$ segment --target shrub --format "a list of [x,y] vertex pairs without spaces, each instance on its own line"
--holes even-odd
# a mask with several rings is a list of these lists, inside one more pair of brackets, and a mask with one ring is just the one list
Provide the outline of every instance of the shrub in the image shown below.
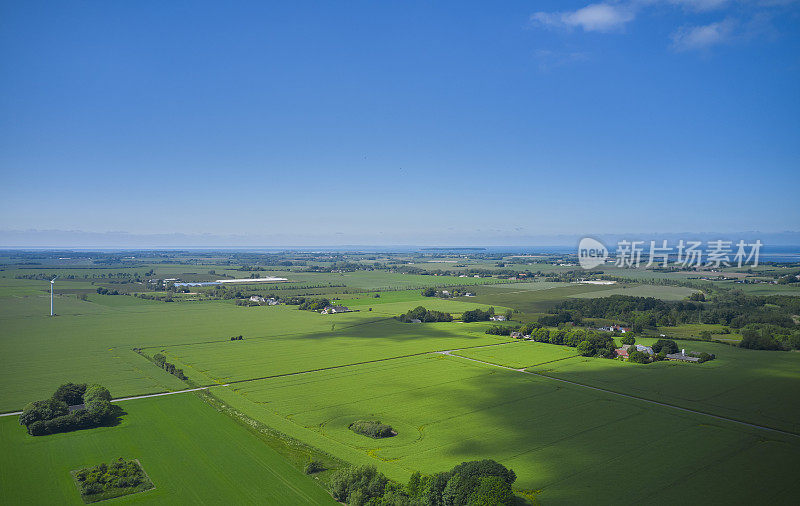
[[379,421],[359,420],[350,424],[349,428],[354,432],[373,438],[381,438],[392,437],[395,433],[390,425],[383,424]]
[[312,474],[326,470],[325,466],[321,462],[316,460],[312,460],[306,465],[304,470],[305,474]]
[[[126,461],[121,458],[113,462],[79,470],[74,473],[76,479],[84,496],[91,496],[103,493],[102,500],[134,492],[146,490],[153,486],[139,464],[134,461]],[[99,500],[96,498],[88,498],[92,500]]]

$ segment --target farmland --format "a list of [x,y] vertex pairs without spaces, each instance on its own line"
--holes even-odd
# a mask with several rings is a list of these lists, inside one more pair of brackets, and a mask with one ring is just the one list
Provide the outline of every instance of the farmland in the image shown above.
[[[775,484],[791,474],[788,464],[800,457],[800,445],[794,437],[775,436],[697,415],[652,406],[636,401],[562,384],[544,378],[493,368],[454,357],[427,355],[314,373],[242,383],[221,392],[223,398],[255,418],[280,425],[281,429],[331,452],[347,453],[349,459],[359,462],[376,462],[390,476],[404,480],[415,468],[429,473],[469,459],[493,458],[514,469],[520,478],[516,486],[543,490],[538,497],[545,504],[573,503],[586,495],[589,486],[595,495],[592,502],[613,504],[621,500],[654,500],[666,476],[692,491],[730,500],[774,494],[776,501],[788,499],[786,488],[754,488],[739,481],[709,481],[719,466],[731,469],[747,465],[751,458],[774,451],[776,460],[753,470],[755,482]],[[395,438],[377,441],[354,434],[347,428],[354,419],[375,418],[391,424],[399,432]],[[620,475],[632,468],[648,469],[639,479],[641,486],[634,495],[615,486],[612,480],[598,480],[599,475]],[[632,433],[645,438],[638,444],[630,442]]]
[[265,445],[254,446],[254,435],[225,415],[211,409],[194,395],[177,395],[166,397],[128,401],[120,405],[127,411],[120,426],[33,438],[27,435],[14,417],[0,418],[0,438],[3,450],[0,454],[0,498],[4,504],[83,504],[69,471],[122,457],[138,459],[155,485],[155,489],[119,499],[116,502],[154,504],[174,501],[177,496],[185,503],[222,504],[266,502],[272,504],[336,504],[323,490]]
[[[800,396],[800,353],[751,350],[695,339],[704,331],[735,343],[743,336],[721,324],[683,323],[676,326],[652,326],[636,336],[638,344],[651,344],[661,332],[678,340],[679,347],[716,354],[717,359],[701,365],[664,362],[643,365],[579,355],[576,348],[487,334],[489,327],[533,322],[568,299],[630,295],[682,302],[696,287],[647,283],[643,275],[608,286],[549,280],[511,280],[504,274],[479,278],[381,271],[312,272],[305,267],[247,271],[213,259],[206,264],[145,262],[138,266],[107,269],[80,267],[11,268],[0,273],[0,330],[4,362],[0,374],[0,412],[16,411],[68,381],[102,383],[116,398],[208,386],[207,392],[125,401],[121,425],[41,437],[28,436],[13,416],[1,417],[4,503],[81,501],[68,472],[119,457],[140,459],[157,489],[119,499],[124,502],[190,501],[202,496],[205,502],[331,503],[324,488],[330,470],[310,479],[300,472],[312,454],[335,464],[371,464],[391,478],[405,482],[414,471],[433,474],[466,460],[492,458],[516,471],[515,486],[543,504],[574,504],[591,496],[594,503],[675,502],[696,494],[712,495],[722,502],[785,502],[798,492],[789,475],[800,458],[800,415],[793,400]],[[193,280],[248,276],[285,276],[290,282],[272,286],[244,284],[233,288],[194,287],[186,294],[153,277]],[[354,311],[327,315],[290,304],[243,306],[250,296],[325,298]],[[455,315],[453,322],[403,323],[393,318],[418,306]],[[380,420],[397,430],[397,436],[375,440],[348,429],[355,420]],[[460,322],[463,311],[491,308],[500,315],[511,309],[513,322]],[[441,289],[466,286],[475,297],[422,297],[420,286]],[[189,377],[184,382],[147,359],[159,352]],[[49,274],[66,277],[56,282],[56,318],[49,317]],[[626,476],[634,469],[647,469],[637,475],[637,487],[619,487],[612,477]],[[493,263],[459,258],[459,270],[491,269]],[[565,274],[566,267],[537,264],[545,273]],[[176,463],[194,459],[201,464],[176,472]],[[741,469],[748,469],[750,482],[734,479]],[[438,271],[451,271],[450,263],[433,263]],[[97,289],[117,290],[124,295],[100,294]],[[426,261],[402,263],[422,269]],[[785,432],[743,425],[737,420]],[[588,318],[588,327],[606,319]],[[314,269],[328,264],[314,260]],[[32,482],[48,484],[34,490]]]

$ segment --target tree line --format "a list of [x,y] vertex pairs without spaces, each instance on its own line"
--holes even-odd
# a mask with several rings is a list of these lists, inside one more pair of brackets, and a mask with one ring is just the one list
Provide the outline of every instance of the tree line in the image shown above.
[[487,460],[464,462],[447,471],[425,476],[417,472],[412,475],[408,483],[404,485],[391,480],[377,470],[376,466],[355,466],[342,469],[333,474],[330,480],[330,490],[335,499],[351,506],[379,505],[388,506],[459,506],[472,505],[511,506],[517,502],[511,485],[517,480],[514,471],[493,460]]

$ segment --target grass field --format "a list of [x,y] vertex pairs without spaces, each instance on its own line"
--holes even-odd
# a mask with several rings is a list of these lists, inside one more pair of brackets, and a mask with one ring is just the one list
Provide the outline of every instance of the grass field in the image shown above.
[[608,290],[577,294],[570,297],[579,298],[590,298],[605,297],[615,295],[622,295],[636,297],[652,297],[667,301],[671,301],[682,300],[698,290],[684,287],[655,285],[638,285],[636,286],[625,286],[617,288],[612,288]]
[[[508,341],[507,337],[484,335],[485,324],[441,323],[407,324],[391,319],[371,324],[355,326],[340,331],[303,334],[241,341],[172,346],[161,349],[145,350],[154,352],[162,350],[168,360],[182,367],[189,378],[200,384],[223,383],[339,366],[433,351],[484,345]],[[326,315],[334,318],[339,315]]]
[[[13,279],[12,272],[44,272],[33,269],[6,271],[0,279],[0,413],[21,409],[27,402],[50,395],[59,384],[69,381],[103,383],[117,397],[183,389],[193,384],[214,385],[202,397],[186,394],[123,402],[127,413],[120,426],[35,438],[27,436],[14,417],[0,418],[0,504],[81,503],[68,471],[121,457],[139,459],[157,488],[116,502],[267,504],[332,503],[331,497],[296,469],[307,454],[268,445],[251,423],[244,426],[231,419],[248,416],[282,438],[281,433],[339,459],[356,464],[374,464],[391,477],[405,481],[413,471],[437,472],[469,459],[494,458],[517,471],[517,488],[537,490],[541,504],[616,504],[685,502],[697,497],[712,503],[791,503],[800,491],[794,476],[800,457],[800,439],[642,401],[647,399],[800,434],[800,353],[755,351],[709,342],[681,341],[680,347],[717,354],[717,360],[700,365],[668,362],[640,365],[578,356],[575,349],[484,334],[492,322],[405,324],[391,318],[417,306],[456,314],[475,308],[520,309],[522,319],[531,319],[569,297],[603,297],[617,293],[680,300],[692,289],[630,283],[610,286],[543,282],[506,283],[496,279],[406,275],[375,270],[336,274],[270,270],[258,274],[290,277],[296,286],[318,284],[357,312],[329,315],[297,310],[296,306],[238,307],[231,301],[163,303],[126,296],[97,295],[92,280],[65,280],[56,301],[57,318],[49,318],[48,282]],[[396,437],[377,440],[354,434],[347,426],[356,419],[379,419],[399,431]],[[417,287],[476,283],[476,297],[450,299],[424,298]],[[142,346],[146,355],[162,352],[189,376],[190,382],[179,381],[131,349]],[[678,339],[709,330],[717,337],[737,339],[717,325],[682,325],[658,330]],[[161,276],[202,275],[214,266],[177,264],[153,266]],[[233,268],[216,268],[217,274],[249,275]],[[97,269],[63,269],[74,274],[97,275]],[[285,292],[319,295],[315,290],[291,288]],[[529,371],[525,373],[479,363],[475,360]],[[637,343],[650,344],[654,339],[637,337]],[[431,352],[458,349],[450,356]]]
[[[579,357],[533,367],[532,371],[551,376],[672,404],[752,423],[764,425],[800,434],[800,405],[796,401],[800,396],[800,353],[748,350],[722,344],[691,341],[677,341],[679,346],[689,351],[703,351],[716,354],[716,360],[702,364],[664,362],[642,365],[611,360]],[[637,344],[651,344],[655,339],[637,338]]]
[[229,417],[212,409],[191,393],[164,397],[127,401],[120,404],[127,413],[118,427],[107,427],[39,437],[28,436],[15,417],[0,417],[0,503],[7,505],[26,504],[83,504],[69,471],[119,458],[138,459],[155,485],[156,489],[113,500],[115,504],[136,502],[146,504],[335,504],[332,498],[310,478],[305,476]]
[[[798,440],[712,419],[520,373],[486,366],[457,357],[427,355],[299,375],[249,382],[218,389],[224,399],[252,416],[330,452],[347,455],[349,461],[375,464],[392,477],[405,480],[413,469],[431,473],[470,459],[493,458],[516,470],[518,488],[542,490],[538,497],[543,504],[574,504],[591,495],[593,504],[668,502],[689,494],[735,502],[767,498],[785,502],[798,492],[791,463],[800,458]],[[376,418],[393,426],[399,435],[383,440],[372,440],[349,431],[348,423],[365,418]],[[748,469],[748,481],[717,478],[719,469]],[[636,489],[620,488],[616,480],[602,478],[628,475],[636,473]],[[753,468],[752,459],[771,454],[774,459]]]
[[710,331],[713,339],[735,343],[739,342],[742,338],[741,334],[735,333],[723,333],[724,326],[717,324],[683,324],[678,326],[665,326],[657,328],[659,333],[663,333],[671,338],[679,339],[692,338],[700,338],[701,331]]
[[[548,287],[543,289],[519,288],[514,285],[504,285],[481,287],[476,297],[465,298],[461,297],[457,299],[463,301],[468,300],[476,303],[513,308],[524,313],[544,313],[567,297],[581,294],[598,292],[603,293],[615,286],[579,284],[569,284],[565,286]],[[523,283],[529,285],[538,286],[538,283]]]
[[468,349],[454,352],[458,355],[483,361],[519,369],[565,359],[578,355],[575,348],[529,341],[527,342],[517,342],[496,346]]

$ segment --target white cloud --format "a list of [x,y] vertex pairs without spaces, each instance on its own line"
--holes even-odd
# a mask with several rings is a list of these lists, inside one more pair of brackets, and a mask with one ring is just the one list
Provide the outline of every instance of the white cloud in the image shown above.
[[632,10],[624,6],[605,3],[596,3],[574,11],[566,11],[550,13],[544,12],[534,13],[531,17],[531,21],[545,26],[570,28],[579,27],[586,31],[608,32],[620,29],[627,23],[633,20],[635,16]]
[[677,51],[683,51],[703,49],[729,41],[733,35],[734,29],[736,24],[732,19],[727,19],[722,21],[700,26],[685,26],[680,28],[672,34],[672,47]]

